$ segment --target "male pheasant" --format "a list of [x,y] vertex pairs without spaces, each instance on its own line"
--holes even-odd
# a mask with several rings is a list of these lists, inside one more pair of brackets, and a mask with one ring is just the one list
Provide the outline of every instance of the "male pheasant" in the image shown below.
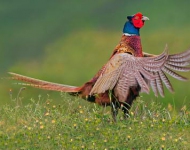
[[115,48],[109,60],[98,72],[91,80],[87,82],[83,85],[79,87],[60,84],[45,81],[36,79],[14,73],[10,72],[8,73],[12,75],[11,79],[23,81],[29,83],[24,85],[31,86],[47,90],[61,91],[70,93],[72,95],[79,96],[88,101],[100,104],[105,106],[110,105],[112,109],[112,115],[114,120],[116,121],[116,116],[120,107],[123,111],[126,118],[130,108],[133,102],[139,95],[139,93],[144,92],[149,93],[150,86],[157,97],[159,95],[164,96],[163,82],[169,91],[174,91],[171,84],[165,73],[166,73],[179,80],[188,80],[174,71],[182,71],[180,72],[190,71],[190,67],[188,67],[190,60],[190,50],[178,54],[168,55],[167,46],[163,53],[159,55],[156,55],[145,53],[142,50],[140,35],[140,30],[144,25],[145,21],[150,19],[141,13],[137,13],[134,15],[126,17],[128,19],[124,26],[123,30],[123,34],[119,43]]

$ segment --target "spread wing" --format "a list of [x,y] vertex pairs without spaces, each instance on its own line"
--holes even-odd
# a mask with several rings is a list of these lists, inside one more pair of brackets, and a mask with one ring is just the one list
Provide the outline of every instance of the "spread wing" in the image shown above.
[[100,93],[104,93],[105,91],[114,89],[115,94],[123,100],[125,100],[128,95],[128,92],[131,87],[139,85],[141,88],[140,92],[144,92],[149,93],[150,85],[156,97],[159,94],[164,97],[164,90],[163,83],[169,91],[173,92],[173,88],[171,83],[166,74],[168,74],[173,77],[179,80],[185,81],[188,79],[175,72],[178,71],[183,72],[190,71],[190,67],[186,67],[190,64],[190,50],[183,52],[178,54],[168,55],[166,50],[161,54],[156,56],[151,54],[146,54],[146,57],[135,57],[126,53],[122,53],[114,55],[105,66],[105,68],[99,77],[92,89],[90,94]]
[[100,75],[92,89],[90,94],[101,93],[103,93],[108,90],[112,90],[114,88],[115,93],[119,98],[120,99],[125,100],[128,94],[129,88],[135,86],[140,85],[141,89],[141,92],[144,92],[149,93],[149,86],[147,82],[148,81],[152,81],[156,79],[156,75],[153,73],[159,71],[160,69],[164,64],[167,59],[168,55],[166,51],[161,54],[161,55],[154,57],[135,57],[129,54],[125,53],[120,53],[113,56],[105,66],[104,70]]
[[[180,53],[176,54],[168,55],[167,59],[163,66],[156,72],[153,73],[156,75],[156,79],[152,80],[151,80],[150,84],[156,96],[158,96],[158,94],[159,92],[161,96],[164,96],[164,92],[163,83],[169,91],[172,92],[174,91],[171,83],[166,74],[168,74],[173,77],[179,80],[185,81],[188,79],[177,73],[175,72],[177,71],[181,72],[185,72],[190,71],[190,67],[186,67],[190,65],[190,50],[187,50],[187,51]],[[156,56],[151,54],[145,53],[145,57],[156,57]]]

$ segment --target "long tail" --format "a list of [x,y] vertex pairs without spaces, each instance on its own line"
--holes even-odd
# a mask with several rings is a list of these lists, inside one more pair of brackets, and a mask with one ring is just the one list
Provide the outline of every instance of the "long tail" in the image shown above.
[[75,93],[79,92],[81,88],[79,87],[67,85],[55,83],[46,81],[33,78],[29,77],[14,73],[10,72],[8,72],[12,77],[9,78],[13,80],[17,80],[22,81],[27,83],[17,83],[22,85],[31,86],[37,88],[48,90],[58,91],[67,92]]

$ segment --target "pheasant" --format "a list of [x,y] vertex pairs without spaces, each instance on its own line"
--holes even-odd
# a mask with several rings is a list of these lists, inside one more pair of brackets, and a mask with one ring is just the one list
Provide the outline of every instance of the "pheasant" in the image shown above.
[[190,50],[181,53],[169,55],[168,53],[167,46],[162,54],[158,55],[151,54],[143,52],[142,49],[140,34],[140,30],[144,25],[146,20],[149,20],[149,18],[145,16],[140,12],[128,17],[123,29],[123,34],[119,43],[115,48],[108,61],[97,73],[91,80],[85,83],[80,87],[61,84],[45,81],[33,78],[10,72],[8,73],[12,76],[10,78],[14,80],[19,80],[28,83],[22,84],[26,85],[47,90],[59,91],[66,92],[70,94],[75,96],[79,96],[87,101],[96,103],[105,106],[111,106],[112,117],[116,122],[116,118],[119,108],[124,112],[124,117],[127,118],[130,109],[134,100],[138,97],[140,93],[144,92],[148,94],[151,87],[156,96],[161,95],[163,98],[164,94],[164,84],[169,91],[173,92],[173,88],[171,83],[166,74],[166,73],[175,78],[179,80],[185,81],[188,79],[175,72],[176,71],[186,72],[190,70],[189,64],[190,60]]

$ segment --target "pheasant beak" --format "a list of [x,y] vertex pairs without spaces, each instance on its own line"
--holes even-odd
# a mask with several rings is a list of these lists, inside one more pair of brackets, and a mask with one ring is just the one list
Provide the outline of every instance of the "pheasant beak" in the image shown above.
[[144,16],[143,16],[141,20],[146,21],[146,20],[150,20],[148,17]]

